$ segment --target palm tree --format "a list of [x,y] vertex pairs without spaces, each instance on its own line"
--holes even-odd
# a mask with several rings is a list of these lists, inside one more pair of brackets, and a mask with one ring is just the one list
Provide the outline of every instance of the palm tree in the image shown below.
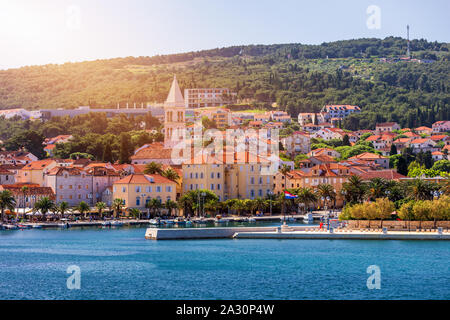
[[334,190],[333,186],[329,184],[320,184],[322,185],[318,185],[317,190],[319,197],[323,198],[324,204],[329,200],[332,201],[336,199],[336,193]]
[[15,207],[16,203],[15,199],[12,194],[11,191],[7,190],[3,190],[5,191],[0,192],[0,202],[1,218],[3,222],[4,220],[4,211],[7,209],[11,211],[13,211]]
[[168,211],[169,216],[172,216],[172,212],[173,210],[178,208],[178,204],[174,201],[170,200],[167,200],[164,206],[164,207],[169,210]]
[[106,203],[102,202],[97,202],[95,205],[98,211],[98,212],[100,219],[104,218],[102,217],[103,209],[104,211],[107,207]]
[[123,207],[123,200],[118,198],[117,198],[115,199],[114,200],[112,206],[114,214],[114,218],[115,218],[120,215],[121,212]]
[[434,197],[432,195],[433,187],[429,182],[421,179],[415,179],[409,186],[407,192],[408,196],[413,199],[417,201],[420,200],[430,200]]
[[129,210],[129,214],[135,218],[141,219],[140,218],[141,212],[142,211],[136,208],[132,208],[130,209]]
[[162,208],[162,204],[160,200],[156,198],[152,198],[146,205],[146,207],[150,208],[154,212],[155,216],[159,213],[159,209]]
[[255,200],[255,207],[257,211],[261,211],[265,212],[263,211],[267,208],[266,204],[266,201],[263,199],[259,197],[256,199]]
[[86,213],[87,214],[89,212],[90,208],[88,204],[86,202],[82,201],[81,201],[76,208],[76,210],[78,210],[81,215],[84,215],[85,220],[87,217]]
[[375,201],[376,199],[385,197],[386,182],[385,179],[381,178],[375,178],[371,179],[368,185],[367,191],[368,197],[370,200]]
[[179,182],[180,177],[178,173],[173,169],[171,168],[166,169],[168,170],[163,171],[161,175],[174,182],[178,184]]
[[305,210],[309,205],[310,204],[315,203],[317,200],[317,196],[311,188],[299,188],[301,189],[297,189],[296,194],[299,197],[296,199],[296,203],[300,204],[304,204]]
[[163,172],[162,165],[161,163],[152,162],[148,164],[147,164],[144,170],[144,173],[147,174],[160,174]]
[[51,199],[47,197],[43,197],[38,201],[36,202],[34,207],[35,209],[40,211],[42,215],[42,220],[46,220],[46,215],[47,213],[55,208],[55,204],[54,203]]
[[235,199],[237,200],[233,203],[233,205],[232,209],[236,211],[238,215],[241,215],[242,213],[245,209],[245,205],[243,201],[239,199]]
[[363,200],[365,192],[366,186],[366,185],[359,176],[353,175],[348,178],[348,181],[343,183],[342,192],[345,198],[346,202],[355,203],[361,203]]
[[62,218],[63,218],[66,211],[68,210],[69,206],[67,202],[64,201],[62,202],[58,205],[57,210],[60,213],[61,217]]

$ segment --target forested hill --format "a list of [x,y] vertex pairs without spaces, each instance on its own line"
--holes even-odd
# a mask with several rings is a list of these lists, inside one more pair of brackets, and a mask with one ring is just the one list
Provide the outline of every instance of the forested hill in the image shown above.
[[363,39],[340,41],[318,45],[287,44],[239,46],[179,54],[149,57],[132,57],[76,63],[27,67],[0,71],[0,109],[21,108],[33,109],[48,108],[72,108],[81,105],[90,105],[94,107],[111,107],[121,103],[162,102],[166,97],[173,74],[176,72],[181,88],[206,87],[228,87],[237,92],[240,99],[248,101],[257,108],[270,108],[274,101],[282,109],[295,116],[300,112],[318,111],[325,104],[355,104],[362,107],[364,113],[349,118],[344,124],[347,129],[372,128],[377,121],[398,121],[403,126],[412,127],[420,125],[428,125],[437,120],[450,119],[450,45],[446,43],[429,42],[425,40],[411,40],[412,58],[430,60],[434,63],[400,62],[384,63],[379,60],[383,57],[389,58],[400,57],[406,52],[406,39],[390,37],[383,39]]

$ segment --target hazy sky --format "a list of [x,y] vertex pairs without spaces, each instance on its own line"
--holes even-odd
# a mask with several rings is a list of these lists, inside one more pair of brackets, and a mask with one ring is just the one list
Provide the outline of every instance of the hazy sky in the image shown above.
[[[411,38],[424,38],[428,40],[449,42],[450,20],[448,16],[450,9],[450,0],[407,1],[403,0],[315,0],[141,0],[0,0],[0,69],[29,65],[130,56],[148,56],[246,44],[300,43],[315,44],[330,41],[366,37],[406,36],[406,24],[411,25]],[[368,15],[367,10],[372,4],[379,8],[379,15],[370,10]]]

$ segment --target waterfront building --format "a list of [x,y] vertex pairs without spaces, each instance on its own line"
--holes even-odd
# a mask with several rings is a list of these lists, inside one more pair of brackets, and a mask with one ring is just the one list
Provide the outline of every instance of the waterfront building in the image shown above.
[[[55,201],[55,194],[50,187],[43,187],[39,185],[35,184],[20,184],[4,185],[6,184],[0,185],[0,192],[6,190],[11,192],[16,202],[16,209],[25,208],[33,208],[36,202],[45,197],[49,198],[51,200]],[[26,191],[24,191],[23,187],[26,187]],[[23,211],[16,210],[20,213]]]
[[87,203],[91,206],[94,204],[93,189],[93,177],[81,168],[73,167],[55,167],[45,174],[44,185],[50,187],[55,194],[57,203],[65,201],[71,206],[75,206],[83,201]]
[[221,201],[229,199],[248,199],[263,198],[272,191],[273,185],[273,174],[270,169],[272,161],[267,158],[263,158],[248,152],[233,152],[227,156],[226,152],[220,156],[211,155],[201,152],[201,153],[184,162],[182,166],[183,180],[182,187],[183,193],[195,190],[206,189],[216,194]]
[[151,174],[153,175],[137,173],[138,174],[132,174],[114,182],[113,187],[113,199],[121,199],[125,208],[132,208],[145,209],[147,203],[152,199],[158,199],[162,204],[169,200],[176,201],[176,183],[158,174]]

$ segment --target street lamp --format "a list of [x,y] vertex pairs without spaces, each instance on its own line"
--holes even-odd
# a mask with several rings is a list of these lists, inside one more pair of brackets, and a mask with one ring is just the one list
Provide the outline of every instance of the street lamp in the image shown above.
[[273,192],[271,191],[268,192],[269,197],[270,211],[270,216],[272,216],[272,198]]
[[202,214],[203,218],[205,216],[204,211],[204,203],[206,195],[206,193],[204,192],[201,193],[203,203],[202,210]]

